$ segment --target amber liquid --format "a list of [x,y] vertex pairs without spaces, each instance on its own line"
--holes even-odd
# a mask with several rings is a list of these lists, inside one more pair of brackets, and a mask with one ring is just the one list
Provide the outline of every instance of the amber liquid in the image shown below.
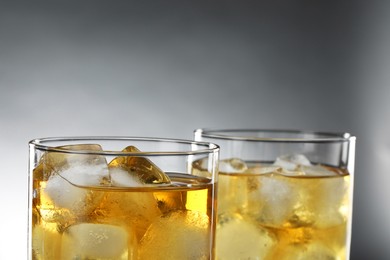
[[61,207],[55,204],[45,191],[47,181],[42,179],[35,179],[33,183],[32,232],[32,259],[162,259],[170,257],[181,258],[188,253],[190,258],[197,259],[213,259],[213,231],[215,220],[213,213],[214,201],[214,187],[207,179],[189,175],[168,173],[173,183],[154,187],[122,188],[107,187],[101,188],[93,188],[81,187],[87,199],[70,208]]
[[264,174],[256,174],[256,166],[248,164],[248,170],[244,173],[219,173],[218,208],[218,219],[216,241],[216,258],[221,260],[232,259],[276,259],[281,260],[292,259],[348,259],[351,213],[351,191],[350,176],[347,172],[332,168],[327,168],[335,172],[334,176],[286,176],[276,172],[271,172]]

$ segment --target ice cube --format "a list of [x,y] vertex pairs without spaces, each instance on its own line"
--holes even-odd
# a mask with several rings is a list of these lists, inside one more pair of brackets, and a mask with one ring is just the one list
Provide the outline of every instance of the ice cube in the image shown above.
[[[52,202],[55,208],[65,208],[73,211],[76,215],[81,214],[85,214],[91,211],[97,204],[100,198],[97,196],[93,196],[93,191],[76,186],[99,186],[104,180],[109,178],[108,167],[104,156],[89,154],[78,154],[47,152],[41,164],[45,176],[49,176],[45,187],[42,191],[43,196],[47,196]],[[76,146],[64,146],[63,149],[86,150],[98,150],[101,146],[93,145],[78,145]]]
[[101,224],[82,223],[69,227],[64,233],[62,237],[62,259],[66,260],[67,259],[128,259],[128,236],[126,230],[120,227],[111,225]]
[[238,214],[231,215],[219,215],[219,223],[217,227],[216,238],[216,253],[219,259],[229,260],[244,259],[264,259],[276,243],[276,239],[266,230],[257,225],[249,219],[244,219],[244,217]]
[[127,171],[121,168],[117,167],[110,169],[110,174],[111,184],[116,187],[131,187],[144,186],[144,185],[137,176],[129,174]]
[[246,164],[243,160],[236,158],[232,158],[230,159],[220,160],[219,165],[219,171],[225,173],[241,173],[248,169],[247,165]]
[[280,171],[280,167],[276,166],[257,166],[255,167],[251,167],[239,174],[228,174],[222,173],[219,175],[218,186],[218,196],[224,199],[218,200],[218,209],[219,213],[232,212],[252,212],[252,214],[256,214],[259,212],[259,208],[262,206],[259,202],[262,197],[259,193],[261,186],[261,179],[262,175],[269,175]]
[[262,204],[261,213],[261,217],[263,222],[269,224],[273,226],[280,227],[293,217],[297,207],[299,207],[300,203],[300,190],[299,188],[292,178],[290,178],[277,174],[271,174],[262,176],[261,183],[261,187],[259,193],[259,204]]
[[93,191],[88,189],[75,186],[75,185],[90,186],[99,186],[103,178],[108,176],[107,165],[81,165],[73,165],[69,168],[57,172],[57,174],[51,176],[47,182],[45,190],[43,191],[52,201],[55,207],[67,208],[73,211],[77,214],[84,214],[92,210],[97,204],[100,198],[97,196],[93,196]]
[[[170,184],[170,179],[161,169],[148,159],[143,157],[131,156],[119,156],[111,161],[109,164],[110,171],[113,169],[117,168],[121,169],[126,172],[130,175],[127,179],[122,172],[120,180],[127,180],[120,185],[127,183],[130,179],[130,183],[134,183],[132,180],[136,179],[138,183],[145,184]],[[132,146],[127,146],[122,152],[141,152],[136,147]],[[117,171],[113,171],[116,172],[117,175]]]
[[103,183],[105,179],[109,178],[109,174],[108,169],[106,163],[100,164],[91,164],[86,161],[80,161],[76,164],[71,164],[69,168],[58,171],[57,174],[64,178],[70,183],[74,185],[83,186],[85,187],[94,186],[96,187]]
[[[88,162],[88,164],[106,164],[105,158],[101,155],[85,154],[76,154],[60,152],[55,152],[51,151],[49,152],[45,152],[40,159],[38,166],[33,170],[34,179],[42,180],[46,180],[54,173],[64,168],[68,168],[70,164],[71,165]],[[65,150],[72,150],[79,151],[83,150],[88,151],[102,151],[101,145],[96,144],[79,144],[77,145],[58,146],[57,148]]]
[[212,173],[208,171],[209,165],[211,162],[208,158],[204,158],[194,161],[192,164],[192,175],[199,176],[207,178],[212,178]]
[[211,255],[210,235],[211,229],[208,216],[202,213],[194,211],[175,211],[161,217],[156,220],[149,228],[141,241],[139,255],[141,260],[142,259],[210,259]]
[[[250,178],[246,175],[239,176],[235,175],[224,174],[220,174],[218,178],[218,194],[219,198],[224,198],[218,201],[218,212],[221,213],[228,211],[229,212],[235,212],[241,210],[247,206],[248,199],[247,197],[249,193],[248,178]],[[253,180],[251,183],[253,184]]]
[[182,210],[186,209],[186,203],[189,199],[188,194],[186,195],[179,191],[175,192],[168,192],[170,193],[164,192],[154,192],[154,195],[157,201],[159,209],[160,209],[163,214],[172,211],[178,210]]
[[93,218],[100,223],[112,223],[119,225],[125,226],[134,231],[138,239],[142,237],[151,223],[162,214],[158,207],[158,202],[151,192],[121,192],[113,190],[111,191],[106,191],[104,196],[99,205],[93,212],[94,213]]
[[293,155],[283,156],[277,159],[274,164],[283,168],[281,172],[269,175],[264,175],[261,182],[261,190],[259,198],[262,198],[262,202],[261,217],[264,222],[276,226],[294,227],[309,226],[313,225],[320,228],[327,228],[341,225],[346,222],[350,215],[349,196],[349,177],[343,172],[334,168],[321,165],[314,165],[309,162],[307,158],[302,155]]
[[46,182],[41,182],[37,185],[35,185],[39,182],[34,182],[33,205],[33,217],[37,222],[39,218],[40,219],[46,222],[56,222],[60,225],[68,225],[68,223],[74,220],[74,216],[68,209],[55,207],[53,201],[50,197],[45,191],[46,186]]
[[300,154],[294,154],[290,155],[286,155],[278,157],[274,163],[274,165],[282,167],[285,170],[292,171],[296,170],[296,169],[298,165],[309,166],[312,164],[310,162],[304,155]]
[[350,216],[351,210],[350,206],[349,181],[349,176],[325,176],[321,177],[299,176],[287,176],[276,174],[262,176],[261,187],[259,198],[263,206],[261,210],[261,217],[264,222],[278,227],[282,226],[289,227],[314,226],[322,228],[328,228],[344,224]]
[[61,246],[61,234],[57,230],[57,225],[54,223],[41,223],[41,225],[33,227],[32,236],[32,245],[33,255],[34,255],[33,259],[58,259],[60,258],[59,254]]
[[350,196],[350,175],[346,176],[330,177],[322,178],[318,178],[317,184],[313,188],[312,195],[313,197],[312,210],[316,216],[314,226],[321,228],[327,228],[345,224],[349,218],[352,210]]

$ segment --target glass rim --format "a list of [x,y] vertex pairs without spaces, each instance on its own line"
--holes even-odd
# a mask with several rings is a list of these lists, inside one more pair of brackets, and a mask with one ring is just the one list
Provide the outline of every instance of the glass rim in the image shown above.
[[[34,138],[27,143],[39,150],[52,152],[56,152],[72,154],[89,154],[102,155],[125,156],[176,156],[191,155],[206,154],[218,152],[220,148],[218,145],[211,142],[197,141],[182,139],[169,138],[151,137],[121,136],[66,136],[62,137],[56,137]],[[175,150],[175,149],[164,151],[150,151],[128,152],[112,150],[78,150],[66,149],[56,146],[47,145],[47,143],[58,142],[64,142],[63,146],[67,146],[66,141],[70,142],[77,141],[132,141],[130,140],[136,141],[168,143],[174,143],[186,145],[196,145],[203,146],[203,149],[191,150]]]
[[[238,129],[230,128],[222,129],[202,128],[194,130],[194,135],[199,134],[203,137],[217,139],[228,140],[262,142],[269,142],[292,143],[323,143],[352,142],[356,140],[356,136],[353,135],[347,132],[333,132],[311,131],[302,130],[286,129],[264,129],[256,128]],[[271,133],[286,134],[302,134],[313,135],[310,137],[260,137],[254,135],[250,136],[239,135],[240,131],[242,133],[246,132],[247,133],[253,132],[254,133],[266,133],[273,134]]]

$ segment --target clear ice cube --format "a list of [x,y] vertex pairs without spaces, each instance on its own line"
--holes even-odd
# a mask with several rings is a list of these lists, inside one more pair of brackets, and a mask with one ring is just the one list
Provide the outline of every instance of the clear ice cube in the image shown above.
[[210,228],[208,216],[202,213],[194,211],[175,211],[161,217],[156,220],[149,228],[140,243],[139,259],[210,259],[211,250],[210,243]]
[[[113,169],[119,168],[128,173],[128,178],[124,177],[122,173],[120,179],[122,180],[131,181],[128,183],[133,183],[133,180],[141,184],[169,184],[170,180],[169,176],[164,173],[160,168],[147,158],[135,156],[119,156],[111,161],[109,164],[110,172]],[[133,146],[127,146],[122,152],[140,152],[140,150]],[[126,182],[124,182],[120,185],[122,185]],[[117,175],[117,171],[115,171]]]
[[216,246],[216,253],[219,259],[229,260],[244,259],[264,259],[276,243],[276,239],[266,230],[260,227],[260,226],[238,214],[232,215],[219,215],[219,223],[217,227],[216,238],[217,243]]
[[62,237],[62,246],[61,244],[62,259],[66,260],[69,259],[128,259],[128,236],[126,230],[120,227],[111,225],[101,224],[82,223],[70,227],[65,231]]

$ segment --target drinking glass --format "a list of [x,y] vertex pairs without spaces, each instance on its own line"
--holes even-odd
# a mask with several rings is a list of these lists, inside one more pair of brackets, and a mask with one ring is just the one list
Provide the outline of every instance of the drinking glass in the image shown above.
[[220,146],[220,155],[218,193],[218,208],[216,242],[216,259],[223,259],[331,259],[349,259],[351,233],[352,202],[355,147],[356,138],[348,133],[330,133],[278,130],[244,129],[199,129],[194,132],[195,140],[215,143]]
[[[171,139],[132,137],[66,137],[37,139],[30,141],[29,186],[29,259],[193,259],[214,259],[214,244],[217,168],[219,152],[219,146],[210,143]],[[193,169],[193,162],[199,160],[206,161],[202,172]]]

